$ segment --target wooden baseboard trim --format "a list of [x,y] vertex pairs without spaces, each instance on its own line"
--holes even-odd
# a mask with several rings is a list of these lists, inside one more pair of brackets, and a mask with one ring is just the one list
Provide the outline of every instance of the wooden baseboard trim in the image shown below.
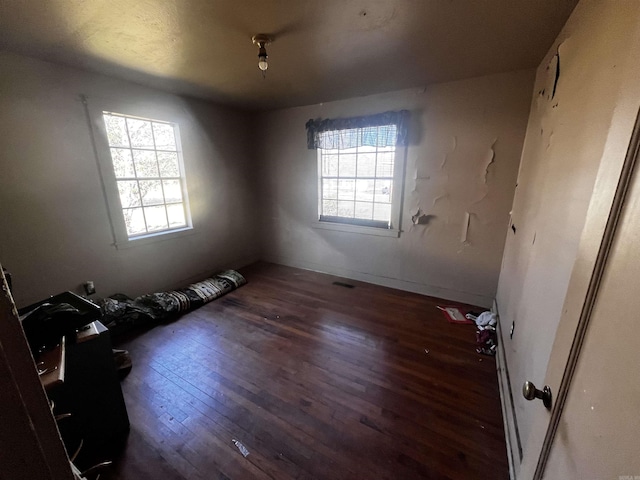
[[313,262],[295,260],[286,257],[271,255],[265,255],[262,260],[273,263],[308,270],[365,282],[419,294],[457,302],[489,308],[492,301],[491,297],[434,286],[390,277],[385,277],[363,272],[359,272],[327,264],[320,264]]
[[498,318],[497,327],[498,347],[496,357],[496,367],[503,418],[504,427],[510,478],[512,480],[517,480],[517,471],[522,459],[522,450],[513,403],[513,396],[505,354],[498,309],[496,301],[494,299],[492,311]]

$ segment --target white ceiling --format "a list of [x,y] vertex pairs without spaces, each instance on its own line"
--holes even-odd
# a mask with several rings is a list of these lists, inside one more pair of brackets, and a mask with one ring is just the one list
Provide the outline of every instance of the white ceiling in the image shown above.
[[[268,109],[310,104],[537,66],[567,19],[578,0],[175,0],[2,0],[0,4],[0,48],[119,77],[183,94],[206,98],[248,109]],[[264,80],[257,67],[257,50],[250,38],[257,33],[271,33],[276,39],[268,48],[270,67]]]

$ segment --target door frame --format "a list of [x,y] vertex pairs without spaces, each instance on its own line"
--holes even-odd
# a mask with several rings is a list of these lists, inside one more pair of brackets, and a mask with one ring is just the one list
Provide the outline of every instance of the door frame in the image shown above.
[[0,264],[0,369],[3,373],[0,377],[0,404],[6,421],[0,433],[0,467],[4,478],[23,480],[38,478],[44,480],[74,480],[74,475],[43,387],[40,381],[32,355],[22,329],[12,297]]

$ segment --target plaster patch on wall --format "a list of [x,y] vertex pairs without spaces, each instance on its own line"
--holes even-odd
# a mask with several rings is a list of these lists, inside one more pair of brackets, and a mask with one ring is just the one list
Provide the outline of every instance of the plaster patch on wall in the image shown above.
[[557,87],[560,75],[560,60],[559,49],[561,44],[559,44],[557,52],[555,56],[554,55],[555,63],[555,73],[553,82],[553,86],[550,99],[554,99],[557,89]]
[[551,59],[549,63],[546,68],[546,74],[545,87],[544,89],[545,93],[544,98],[548,101],[552,100],[555,96],[559,74],[559,55],[557,52]]
[[[538,97],[536,101],[538,108],[542,107],[543,103],[547,103],[553,100],[556,96],[558,84],[560,76],[560,49],[564,42],[564,41],[557,46],[556,53],[549,61],[546,68],[543,86],[538,92]],[[553,108],[557,107],[557,103],[551,107]]]
[[421,212],[421,210],[419,206],[416,206],[416,207],[409,210],[410,220],[411,218],[411,224],[410,228],[413,227],[414,223],[414,218],[415,216],[420,214]]
[[419,219],[422,214],[422,212],[420,208],[417,208],[414,212],[411,217],[411,220],[413,225],[417,225],[419,223]]
[[414,225],[428,225],[432,219],[436,218],[435,217],[434,215],[430,215],[424,214],[420,208],[418,208],[412,216],[411,218],[413,226]]
[[491,226],[495,224],[496,222],[490,218],[483,220],[483,217],[477,212],[466,210],[463,221],[463,228],[461,238],[461,242],[464,247],[457,252],[459,253],[464,250],[464,248],[472,245],[471,239],[471,228],[473,225],[476,230],[480,224],[483,227],[492,228]]
[[494,147],[497,142],[497,138],[495,138],[492,143],[489,150],[486,155],[484,164],[483,183],[486,184],[487,182],[487,178],[489,171],[489,167],[494,163],[495,159],[495,152]]
[[471,217],[469,212],[465,212],[464,216],[463,223],[461,238],[461,243],[466,244],[468,241],[468,234],[470,223],[470,217]]
[[482,202],[489,199],[490,187],[487,182],[491,167],[495,162],[495,146],[498,140],[495,137],[490,146],[488,151],[485,155],[482,164],[483,169],[480,177],[482,180],[476,190],[476,198],[468,204],[467,209]]
[[481,197],[471,203],[469,206],[475,205],[480,203],[487,198],[488,194],[488,187],[484,192]]
[[457,146],[457,137],[452,135],[451,140],[451,149],[444,154],[442,164],[441,162],[440,169],[443,170],[448,160],[448,156],[456,150]]
[[[413,187],[408,190],[413,193],[417,192],[419,182],[431,180],[431,176],[420,172],[420,167],[418,164],[418,160],[414,161],[415,168],[414,173],[411,179],[413,182]],[[427,162],[422,162],[423,165]]]
[[435,206],[437,202],[444,199],[448,199],[449,195],[450,194],[444,193],[446,194],[442,194],[435,197],[432,202],[432,206],[436,207]]
[[411,178],[411,180],[413,183],[413,187],[408,189],[411,193],[415,193],[417,190],[417,188],[418,172],[416,167],[414,174]]
[[430,180],[431,176],[427,175],[421,175],[418,173],[418,169],[417,168],[414,175],[414,179],[417,183],[417,181],[421,181]]
[[491,224],[494,222],[488,221],[483,221],[480,215],[476,212],[471,211],[469,210],[468,212],[471,218],[474,218],[474,223],[478,223],[484,226],[486,226]]

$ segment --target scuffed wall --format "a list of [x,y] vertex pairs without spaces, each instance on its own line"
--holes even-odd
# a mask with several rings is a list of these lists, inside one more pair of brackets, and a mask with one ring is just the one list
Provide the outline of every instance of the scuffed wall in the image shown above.
[[[238,212],[247,212],[256,202],[252,161],[248,143],[249,125],[246,114],[199,101],[186,99],[123,81],[23,57],[2,53],[0,60],[0,261],[12,272],[16,304],[21,307],[65,290],[78,290],[83,281],[93,280],[101,296],[120,292],[133,296],[200,278],[222,267],[238,267],[258,258],[257,227]],[[80,93],[96,104],[102,99],[121,103],[123,109],[137,105],[150,106],[179,121],[185,166],[194,227],[190,235],[118,250],[114,246],[86,116],[79,98]]]
[[[580,3],[538,69],[518,180],[497,295],[506,358],[509,371],[516,417],[525,458],[535,466],[538,451],[528,451],[531,431],[546,427],[548,415],[540,415],[539,406],[525,401],[520,392],[523,382],[528,379],[540,386],[549,381],[548,364],[560,318],[566,305],[565,298],[577,255],[588,209],[594,193],[594,185],[603,156],[617,106],[627,100],[619,98],[621,83],[632,81],[629,48],[637,39],[634,33],[638,26],[640,3],[629,1],[618,2],[590,0]],[[567,357],[568,349],[553,375],[560,378]],[[575,324],[562,348],[569,348],[575,329]],[[513,324],[513,339],[508,335]]]
[[[521,71],[336,102],[264,113],[255,122],[261,133],[262,180],[265,211],[263,223],[265,258],[275,262],[322,271],[389,286],[489,307],[495,294],[508,219],[530,103],[533,71]],[[313,228],[317,216],[317,153],[306,148],[305,123],[311,118],[348,117],[402,109],[411,111],[410,142],[407,152],[401,236],[397,238]]]

